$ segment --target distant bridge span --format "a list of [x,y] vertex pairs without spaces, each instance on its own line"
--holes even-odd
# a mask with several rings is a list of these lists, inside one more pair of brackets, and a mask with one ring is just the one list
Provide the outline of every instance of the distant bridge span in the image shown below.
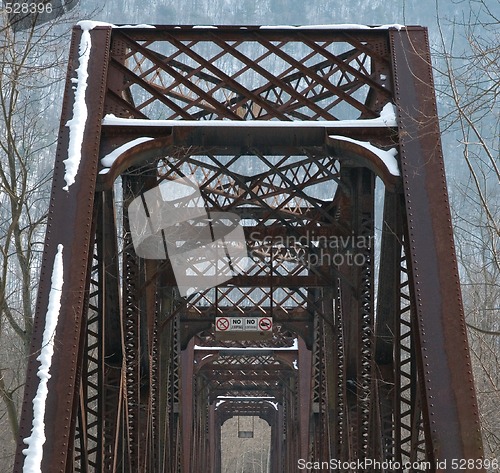
[[[412,461],[411,471],[453,471],[452,459],[482,459],[481,435],[455,253],[426,29],[421,27],[322,27],[192,26],[122,27],[85,22],[74,28],[63,106],[43,262],[15,467],[14,471],[73,472],[221,472],[221,425],[232,416],[259,416],[271,426],[271,473],[298,471],[299,461],[315,472],[315,461],[388,461],[396,472]],[[213,228],[214,214],[236,215],[245,243],[246,267],[215,287],[197,287],[199,277],[214,278],[219,268],[200,264],[184,274],[183,285],[199,289],[183,298],[173,251],[191,243],[180,233],[172,243],[162,227],[148,230],[166,257],[138,257],[133,237],[137,223],[126,210],[132,201],[146,203],[145,191],[192,175],[202,199],[206,228]],[[272,336],[222,334],[237,317],[272,318]],[[144,226],[155,217],[149,200]],[[226,319],[215,329],[216,316]]]

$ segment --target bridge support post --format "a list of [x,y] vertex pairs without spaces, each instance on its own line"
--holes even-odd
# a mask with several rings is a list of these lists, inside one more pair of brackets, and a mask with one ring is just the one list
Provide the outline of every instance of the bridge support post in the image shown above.
[[[40,363],[37,358],[43,348],[42,339],[49,317],[56,317],[57,321],[53,335],[46,334],[53,344],[54,352],[50,361],[50,378],[47,382],[47,392],[44,404],[46,421],[43,427],[43,432],[46,439],[43,447],[42,472],[66,473],[73,461],[72,454],[80,385],[80,376],[87,310],[90,266],[94,238],[93,229],[94,195],[98,165],[98,156],[101,128],[101,120],[88,120],[83,131],[83,136],[79,137],[76,123],[83,106],[89,117],[101,117],[103,113],[111,32],[111,27],[85,32],[79,28],[75,28],[70,49],[70,55],[59,134],[41,274],[31,348],[28,366],[19,439],[15,463],[15,471],[21,473],[25,460],[23,450],[27,447],[22,439],[30,437],[34,420],[33,401],[36,396],[41,394]],[[49,307],[49,294],[52,301],[59,290],[54,288],[55,258],[59,251],[62,256],[62,277],[63,283],[60,295],[60,308]],[[85,45],[91,49],[86,65],[82,37],[86,33],[91,37]],[[85,71],[88,75],[84,92],[82,83]],[[34,434],[30,442],[39,442],[38,436]],[[71,166],[76,166],[76,171],[71,171]]]
[[426,417],[430,420],[427,424],[428,454],[432,460],[447,460],[447,471],[451,471],[451,459],[476,459],[483,453],[477,404],[473,379],[454,243],[434,91],[431,61],[426,30],[409,28],[404,32],[391,31],[390,38],[394,67],[395,95],[398,113],[402,175],[406,208],[407,244],[409,251],[413,289],[416,300],[417,350],[420,363],[421,388],[424,394]]

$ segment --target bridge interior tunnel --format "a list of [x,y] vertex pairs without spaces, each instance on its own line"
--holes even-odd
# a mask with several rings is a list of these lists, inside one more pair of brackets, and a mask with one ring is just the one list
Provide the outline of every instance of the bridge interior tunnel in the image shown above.
[[299,397],[298,372],[298,344],[296,339],[290,339],[290,333],[288,337],[274,337],[273,343],[267,343],[268,347],[258,346],[251,347],[240,342],[238,347],[224,348],[219,345],[215,355],[212,347],[195,347],[195,366],[204,363],[202,367],[197,367],[194,381],[195,389],[204,390],[205,398],[201,401],[208,409],[208,418],[211,423],[208,427],[209,443],[211,436],[215,437],[216,441],[212,446],[214,471],[241,471],[230,469],[236,466],[243,471],[282,471],[285,453],[288,449],[301,453],[298,420],[300,407],[296,402]]
[[[121,170],[109,209],[104,208],[110,190],[102,190],[102,218],[123,245],[122,262],[110,261],[106,276],[111,283],[109,267],[127,267],[123,282],[125,323],[124,348],[129,390],[126,396],[139,450],[147,449],[148,430],[156,428],[158,454],[168,463],[167,458],[179,458],[185,472],[211,465],[215,473],[221,469],[221,420],[239,413],[248,416],[252,409],[271,426],[269,472],[290,471],[300,458],[340,456],[342,444],[357,455],[366,455],[375,441],[363,433],[379,423],[369,415],[376,398],[373,393],[375,369],[374,264],[375,176],[372,162],[348,149],[348,158],[338,153],[342,144],[326,142],[323,133],[293,133],[294,147],[287,144],[293,138],[285,130],[268,132],[260,130],[261,148],[217,144],[218,140],[239,142],[237,129],[228,134],[214,133],[211,146],[165,145],[166,139],[158,139],[157,149],[135,150],[104,177]],[[236,214],[245,242],[245,252],[235,257],[245,261],[245,271],[234,274],[227,282],[180,296],[173,258],[144,258],[138,256],[131,237],[131,201],[146,203],[148,216],[155,212],[147,192],[187,178],[195,180],[208,217],[203,222],[214,225],[216,211]],[[243,331],[219,330],[217,319],[271,319],[272,330]],[[210,260],[195,274],[188,272],[180,282],[186,287],[198,285],[200,274],[210,281],[215,273]],[[157,426],[140,423],[145,414],[151,411]],[[106,240],[97,240],[97,251],[106,256]],[[105,352],[122,349],[111,338]],[[333,428],[339,431],[328,440],[321,433]],[[163,232],[161,249],[172,243]],[[119,216],[113,225],[104,212]],[[246,140],[257,142],[258,138],[245,131]],[[218,225],[233,225],[233,221],[225,222],[223,213]],[[171,141],[187,139],[181,135],[167,138]],[[193,244],[182,237],[179,246]],[[394,179],[389,177],[388,184],[394,191]],[[197,134],[189,136],[189,142],[196,142]]]
[[[402,403],[418,406],[419,392],[408,390],[416,365],[410,323],[401,222],[396,217],[400,198],[396,180],[371,152],[332,140],[321,132],[276,130],[241,131],[233,128],[228,134],[206,128],[202,136],[190,129],[135,147],[120,157],[103,179],[97,201],[98,220],[92,281],[100,281],[101,290],[91,297],[87,332],[89,353],[98,348],[105,363],[99,372],[90,356],[84,384],[88,401],[104,395],[103,423],[94,417],[95,425],[114,447],[106,452],[118,468],[140,469],[146,463],[150,471],[182,472],[201,471],[208,467],[215,473],[223,473],[222,426],[229,417],[250,415],[264,419],[270,427],[269,473],[293,471],[300,459],[363,458],[373,455],[394,456],[396,434],[414,453],[424,455],[425,435],[421,427],[414,431],[410,420],[422,415],[421,409],[405,411]],[[192,220],[194,228],[217,223],[225,237],[234,227],[235,220],[224,216],[234,214],[245,240],[244,255],[238,253],[233,264],[245,261],[245,271],[236,271],[231,278],[213,287],[212,280],[217,274],[216,261],[205,259],[201,266],[192,265],[179,281],[169,244],[191,251],[194,242],[182,236],[187,222],[180,222],[177,233],[142,234],[139,245],[133,239],[133,201],[145,207],[144,215],[152,218],[157,202],[147,194],[185,179],[196,183],[206,216]],[[272,330],[246,331],[218,330],[217,319],[271,319]],[[375,182],[385,191],[385,233],[375,255]],[[408,438],[394,429],[394,421],[402,415],[407,419]],[[409,372],[400,378],[399,398],[395,396],[393,374]],[[387,274],[376,284],[375,260]],[[209,285],[189,293],[189,288],[199,286],[201,277]],[[90,423],[94,413],[88,405],[85,422]],[[78,443],[75,451],[80,462],[84,449]],[[241,147],[244,134],[247,142],[264,144]],[[142,257],[149,251],[159,251],[158,257]],[[84,418],[78,418],[77,431],[85,427]],[[170,230],[176,221],[162,222]],[[380,316],[376,317],[376,289]],[[98,331],[105,336],[100,341],[94,337]],[[122,301],[119,312],[114,300]],[[100,447],[95,441],[94,456]],[[191,202],[183,211],[194,208]]]
[[[245,135],[247,141],[266,144],[242,149],[237,129],[228,134],[204,132],[204,141],[208,135],[212,146],[182,146],[185,134],[167,138],[182,143],[165,147],[166,139],[159,139],[160,152],[152,147],[130,154],[127,161],[117,163],[123,208],[153,189],[187,178],[195,180],[208,216],[204,221],[213,225],[215,212],[236,213],[245,241],[245,254],[235,256],[245,261],[245,271],[233,275],[228,281],[180,297],[173,258],[142,258],[137,255],[130,236],[131,212],[115,211],[123,217],[124,247],[122,264],[126,266],[124,309],[129,325],[126,333],[127,381],[135,392],[126,395],[128,400],[135,396],[136,422],[152,409],[155,414],[158,453],[166,466],[171,458],[178,458],[184,472],[202,469],[207,464],[217,473],[222,470],[222,426],[229,417],[258,416],[270,425],[269,472],[292,471],[299,459],[364,456],[377,449],[379,440],[368,434],[372,428],[387,436],[396,403],[392,403],[386,420],[372,413],[387,384],[379,375],[375,353],[382,341],[394,351],[394,336],[390,333],[376,343],[375,290],[375,202],[376,162],[337,142],[325,140],[324,134],[294,132],[293,137],[284,130]],[[233,320],[265,317],[272,321],[272,331],[236,331],[219,329],[217,319]],[[215,273],[209,260],[197,274],[187,273],[181,283],[186,287],[197,285],[200,275],[210,279]],[[397,204],[396,180],[382,166],[380,176],[385,179],[388,190],[387,207]],[[396,238],[402,229],[395,222],[389,231],[392,252],[402,252],[401,241]],[[148,426],[137,423],[137,449],[147,449]],[[378,290],[400,289],[400,280],[385,278]],[[389,323],[396,324],[394,317],[407,313],[388,306]],[[148,216],[154,212],[148,196],[142,202],[148,206]],[[399,350],[408,350],[412,340],[405,339]],[[219,225],[233,225],[222,217],[217,221]],[[394,362],[391,354],[388,360],[380,356],[381,364]],[[387,320],[379,317],[379,326],[386,327]],[[187,141],[197,143],[196,131]],[[193,244],[182,237],[180,245]]]

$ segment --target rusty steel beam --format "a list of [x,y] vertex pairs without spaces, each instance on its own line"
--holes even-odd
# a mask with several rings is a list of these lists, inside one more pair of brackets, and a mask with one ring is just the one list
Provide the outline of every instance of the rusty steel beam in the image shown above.
[[482,456],[482,445],[477,404],[463,310],[451,220],[434,91],[431,61],[426,30],[411,28],[404,32],[391,32],[390,37],[394,68],[395,95],[398,111],[402,175],[404,186],[408,243],[416,304],[417,333],[423,394],[425,398],[424,410],[426,414],[429,439],[429,454],[433,460],[447,460],[449,466],[452,459],[476,459]]
[[[94,191],[96,182],[101,125],[100,120],[90,120],[84,131],[79,169],[74,183],[64,190],[68,183],[65,179],[65,161],[68,157],[70,130],[66,123],[73,118],[75,99],[73,87],[79,62],[79,49],[82,31],[77,27],[73,33],[58,141],[41,274],[41,283],[39,289],[33,330],[34,334],[30,350],[23,408],[15,466],[15,471],[21,472],[24,464],[23,449],[27,447],[21,440],[30,436],[33,417],[32,403],[40,381],[37,374],[39,364],[36,359],[42,345],[42,338],[48,306],[54,260],[59,245],[63,246],[63,273],[64,277],[58,321],[54,337],[55,352],[53,356],[45,408],[45,418],[51,420],[45,424],[45,439],[42,471],[66,473],[73,461],[72,449],[80,383],[79,367],[81,361],[84,336],[82,330],[86,319],[85,294],[89,285],[89,262],[92,256],[91,250],[94,237],[91,233],[94,207]],[[88,62],[88,88],[94,92],[85,98],[89,117],[99,117],[103,115],[111,28],[92,31],[91,36],[94,46]]]

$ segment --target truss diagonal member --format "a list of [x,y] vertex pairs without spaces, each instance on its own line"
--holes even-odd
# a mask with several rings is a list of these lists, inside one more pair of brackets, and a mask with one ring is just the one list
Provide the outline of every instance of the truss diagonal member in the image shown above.
[[[120,35],[125,42],[132,48],[137,51],[157,65],[165,72],[170,75],[181,84],[185,86],[197,95],[198,99],[190,102],[190,106],[198,105],[201,104],[201,100],[205,100],[209,104],[223,116],[236,120],[240,120],[241,118],[233,112],[225,107],[218,101],[187,78],[175,70],[175,68],[167,64],[158,57],[156,53],[132,41],[128,36],[121,32]],[[157,94],[159,92],[155,89]]]
[[[331,92],[360,111],[372,117],[378,117],[377,113],[366,106],[342,90],[336,85],[330,82],[316,73],[313,69],[307,67],[282,50],[258,35],[255,35],[260,38],[259,43],[271,50],[278,56],[294,66],[304,74],[304,77],[309,77],[313,80],[315,84],[321,85]],[[368,81],[369,77],[362,74],[357,70],[348,64],[340,60],[334,55],[330,53],[323,47],[321,47],[312,41],[304,39],[304,43],[306,44],[317,53],[326,56],[328,61],[338,66],[340,70],[344,72],[348,71],[360,80],[362,85],[367,84],[369,81],[371,86],[377,86],[377,88],[382,88],[372,80]],[[385,90],[386,95],[389,95]]]
[[[273,103],[270,103],[259,96],[252,91],[243,86],[198,54],[186,47],[183,43],[171,36],[169,36],[170,41],[189,56],[200,64],[204,64],[207,69],[223,78],[223,81],[229,85],[238,93],[243,97],[249,98],[266,110],[270,115],[283,120],[289,120],[289,118],[280,111],[276,110]],[[246,66],[253,70],[255,64],[247,58]],[[224,51],[232,53],[220,45],[218,41],[214,41],[214,43],[219,45]],[[223,41],[222,45],[227,45]],[[241,116],[236,118],[241,119]]]
[[[324,56],[327,61],[337,65],[342,70],[351,74],[361,82],[367,85],[381,93],[389,99],[392,95],[390,91],[377,82],[369,75],[364,74],[359,70],[353,67],[344,59],[332,53],[325,48],[312,41],[303,35],[301,36],[305,44],[306,44],[318,54]],[[359,56],[361,51],[364,51],[367,56],[371,58],[375,52],[367,48],[362,49],[358,48],[352,51],[358,53],[353,55],[350,57]],[[368,114],[374,117],[376,116],[376,112],[364,106],[362,110],[370,113]],[[342,97],[347,101],[348,101],[347,97]],[[356,42],[357,47],[360,43]]]
[[[332,118],[330,114],[325,112],[325,110],[314,103],[308,100],[301,94],[294,89],[289,85],[278,78],[264,68],[247,57],[232,46],[222,41],[213,35],[213,41],[222,48],[243,63],[251,67],[263,77],[280,89],[287,93],[294,98],[305,107],[316,113],[317,116],[322,117],[327,120]],[[279,107],[285,111],[284,107]]]
[[[289,188],[293,188],[297,195],[306,201],[310,201],[314,209],[322,215],[328,220],[332,220],[332,216],[319,205],[319,202],[309,198],[300,187],[297,187],[295,183],[287,176],[276,166],[272,165],[266,157],[258,150],[254,149],[252,151],[254,155],[259,157],[261,160],[263,162],[275,171],[276,175],[282,179],[284,183],[288,184]],[[291,193],[285,204],[292,198],[296,197]],[[281,207],[284,205],[282,203]]]
[[[206,82],[212,83],[217,87],[211,90],[212,94],[218,88],[227,90],[232,93],[237,93],[237,90],[232,90],[230,86],[224,86],[225,82],[213,76],[202,71],[206,65],[202,63],[196,68],[195,68],[157,52],[152,51],[163,63],[168,64],[186,73],[186,80],[193,76]],[[186,103],[191,103],[192,100],[189,96],[172,90],[179,85],[175,83],[165,86],[162,76],[159,73],[155,62],[153,67],[141,74],[141,77],[146,77],[150,72],[155,72],[155,78],[159,79],[162,85],[158,85],[154,80],[148,79],[144,79],[161,93]],[[204,104],[198,102],[198,106],[205,109],[205,114],[210,113],[214,113],[215,109]],[[190,116],[193,119],[198,119],[204,116],[202,111]],[[226,105],[234,103],[234,98],[222,103]]]
[[[199,72],[195,73],[196,69],[183,65],[178,61],[169,61],[175,67],[213,83],[222,88],[223,84],[228,90],[241,95],[221,104],[225,106],[222,116],[226,115],[231,110],[226,106],[235,104],[243,98],[249,98],[276,117],[280,117],[275,108],[275,104],[262,98],[240,84],[231,77],[224,73],[204,58],[195,53],[187,46],[171,37],[171,42],[177,46],[179,50],[184,52],[195,60],[202,66],[224,78],[222,80],[205,73]],[[153,51],[141,49],[142,54],[156,64],[159,62],[165,64],[169,58]],[[154,85],[155,89],[163,92],[187,103],[194,102],[188,98],[181,95]],[[218,108],[208,108],[205,104],[198,102],[197,105],[201,108],[205,108],[207,113],[214,113]],[[185,86],[189,88],[188,84],[192,84],[186,76],[183,80]],[[194,118],[201,117],[200,112],[189,117]],[[289,120],[285,115],[281,115],[282,120]],[[242,119],[238,116],[232,116],[236,119]],[[185,77],[177,74],[176,78]]]
[[[119,70],[123,75],[126,78],[138,85],[152,95],[152,96],[177,113],[187,119],[191,118],[188,112],[177,104],[163,95],[152,85],[138,76],[125,66],[113,58],[111,58],[110,63],[111,66]],[[141,105],[135,106],[131,104],[128,106],[131,106],[139,111],[138,107],[142,108]]]
[[[214,84],[218,87],[226,89],[238,95],[224,102],[228,106],[233,106],[238,103],[249,99],[253,101],[255,96],[259,97],[272,107],[276,107],[278,104],[270,100],[262,98],[265,93],[276,89],[276,84],[268,83],[258,88],[248,91],[246,89],[242,92],[241,87],[232,87],[227,80],[222,80],[209,74],[200,71],[178,61],[172,60],[158,53],[155,53],[164,60],[168,60],[174,66],[201,79]],[[301,69],[291,74],[280,77],[283,82],[289,84],[295,81],[299,81],[307,76]],[[286,112],[291,115],[303,120],[310,119],[306,115],[295,113],[294,110],[301,107],[301,103],[296,102],[288,105]],[[326,60],[307,67],[310,70],[317,72],[333,65],[330,60]],[[334,94],[330,91],[327,93],[323,93],[307,98],[313,102],[319,102]],[[355,50],[352,50],[338,55],[339,60],[343,62],[359,52]],[[360,87],[362,84],[354,85],[349,84],[336,86],[336,89],[345,92],[351,89]],[[317,54],[315,50],[303,59],[305,61]],[[202,112],[199,112],[191,118],[201,118],[204,116]],[[340,96],[332,105],[342,102],[342,93]],[[239,75],[245,70],[249,70],[251,66],[247,66],[238,72]],[[175,95],[178,99],[187,101],[190,99]],[[252,93],[252,97],[248,97],[248,92]],[[207,113],[211,113],[214,111],[207,109]],[[388,91],[382,87],[383,92]],[[264,55],[257,59],[261,60]],[[164,91],[167,89],[159,89]],[[268,49],[268,56],[270,52]]]

